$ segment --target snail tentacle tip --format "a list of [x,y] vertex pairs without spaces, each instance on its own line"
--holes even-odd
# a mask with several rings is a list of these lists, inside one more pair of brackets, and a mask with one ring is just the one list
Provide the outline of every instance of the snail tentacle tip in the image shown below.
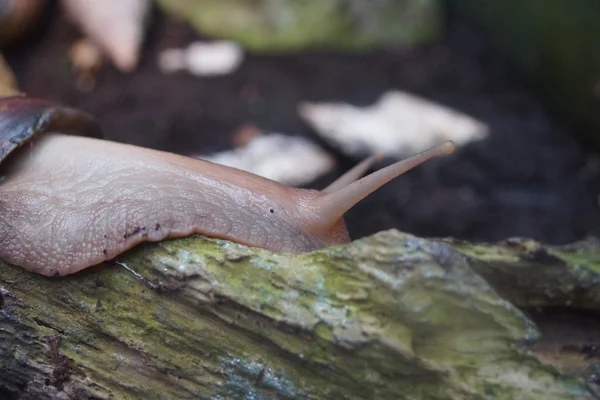
[[440,152],[441,153],[445,154],[449,154],[453,153],[456,149],[456,146],[454,142],[450,140],[446,141],[439,146]]

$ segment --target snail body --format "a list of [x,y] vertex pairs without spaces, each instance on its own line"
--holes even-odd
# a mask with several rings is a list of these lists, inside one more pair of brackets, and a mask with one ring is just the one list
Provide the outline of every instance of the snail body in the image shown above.
[[[201,234],[280,252],[305,252],[336,244],[349,243],[349,237],[342,217],[345,212],[368,194],[405,171],[434,156],[453,151],[453,144],[447,143],[358,179],[375,159],[366,160],[323,191],[293,188],[240,170],[185,156],[99,139],[95,125],[86,114],[44,103],[30,104],[36,100],[14,98],[0,100],[0,148],[3,159],[0,170],[5,179],[0,185],[0,259],[44,275],[67,275],[111,259],[142,242]],[[31,121],[13,110],[10,119],[1,104],[24,102],[39,115],[45,115],[46,121],[42,128],[31,129]],[[77,129],[86,136],[62,134]],[[14,146],[5,151],[6,142]]]

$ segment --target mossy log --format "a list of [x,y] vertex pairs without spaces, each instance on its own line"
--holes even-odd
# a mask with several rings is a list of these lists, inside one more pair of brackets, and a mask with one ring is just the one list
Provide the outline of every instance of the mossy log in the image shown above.
[[528,346],[540,336],[538,330],[525,314],[502,297],[472,268],[474,258],[467,256],[464,243],[457,252],[453,243],[425,240],[393,230],[351,243],[301,255],[280,254],[199,236],[144,245],[124,254],[113,264],[96,267],[71,276],[47,278],[7,264],[0,265],[0,287],[3,302],[0,311],[0,397],[10,399],[491,399],[591,399],[595,397],[583,378],[561,374],[554,366],[541,363]]
[[563,246],[550,246],[528,239],[511,239],[495,244],[475,244],[453,240],[446,241],[468,257],[472,268],[494,287],[501,296],[519,307],[525,308],[540,307],[565,307],[574,309],[600,311],[600,240],[592,238],[583,241]]
[[362,52],[398,46],[432,43],[439,39],[442,33],[442,8],[440,0],[403,0],[385,1],[359,0],[307,0],[303,1],[277,0],[159,0],[158,4],[167,12],[187,21],[200,32],[213,37],[234,40],[250,51],[261,53],[284,53],[321,50],[349,52]]

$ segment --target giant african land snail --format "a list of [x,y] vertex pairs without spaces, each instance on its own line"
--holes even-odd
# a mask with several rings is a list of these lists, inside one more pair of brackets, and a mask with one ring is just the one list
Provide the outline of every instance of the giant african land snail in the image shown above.
[[22,97],[0,98],[0,173],[4,178],[0,185],[0,258],[8,262],[45,275],[66,275],[109,260],[140,243],[190,235],[196,233],[281,252],[304,252],[335,244],[348,243],[349,238],[343,218],[344,213],[359,201],[387,182],[432,157],[454,151],[454,144],[448,142],[359,179],[376,158],[367,159],[322,191],[292,188],[243,171],[184,156],[103,140],[96,121],[86,113],[44,101]]

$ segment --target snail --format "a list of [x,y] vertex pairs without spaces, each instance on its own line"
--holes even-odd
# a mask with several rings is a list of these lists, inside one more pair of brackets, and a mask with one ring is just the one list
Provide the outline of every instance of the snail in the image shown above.
[[322,191],[293,188],[250,173],[190,157],[104,140],[94,118],[83,112],[46,101],[21,97],[0,98],[0,173],[3,179],[0,185],[0,258],[11,264],[48,276],[63,276],[108,261],[140,243],[200,234],[279,252],[306,252],[332,245],[349,243],[350,239],[343,218],[344,213],[366,196],[404,172],[435,156],[454,151],[454,143],[448,142],[360,178],[378,157],[374,155],[360,163]]

